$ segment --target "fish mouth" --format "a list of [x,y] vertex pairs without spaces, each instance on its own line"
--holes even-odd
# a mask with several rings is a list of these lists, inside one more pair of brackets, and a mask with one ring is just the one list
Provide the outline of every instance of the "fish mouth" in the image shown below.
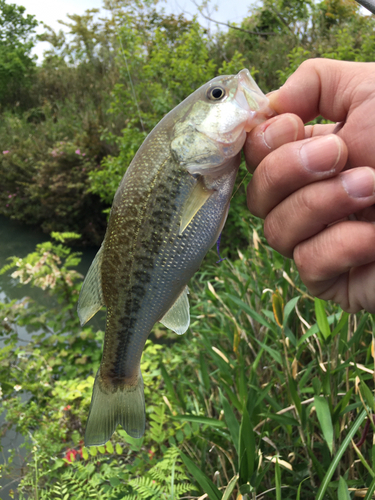
[[268,98],[263,93],[258,86],[247,69],[243,69],[237,74],[238,85],[235,97],[236,100],[239,105],[248,112],[248,118],[245,125],[245,131],[248,132],[257,125],[261,123],[275,114],[270,107]]

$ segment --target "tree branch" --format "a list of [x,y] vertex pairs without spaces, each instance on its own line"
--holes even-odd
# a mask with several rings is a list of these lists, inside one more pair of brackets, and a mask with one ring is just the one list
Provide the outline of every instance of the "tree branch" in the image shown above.
[[200,12],[200,13],[204,18],[217,24],[223,25],[232,29],[234,29],[250,34],[252,34],[260,36],[270,36],[268,35],[274,36],[277,34],[273,32],[260,32],[248,30],[222,22],[221,22],[214,20],[206,15],[201,11]]

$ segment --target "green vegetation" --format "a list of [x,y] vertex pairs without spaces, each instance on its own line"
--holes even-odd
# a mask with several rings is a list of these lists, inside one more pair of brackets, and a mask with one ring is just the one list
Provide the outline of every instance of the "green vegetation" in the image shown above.
[[[262,237],[262,222],[250,217],[246,208],[242,166],[228,221],[222,237],[221,253],[228,258],[219,264],[212,250],[190,285],[192,324],[187,334],[179,338],[157,323],[142,357],[148,427],[142,440],[131,439],[121,428],[105,446],[83,448],[83,439],[94,376],[99,365],[103,332],[79,324],[75,309],[82,278],[75,270],[80,256],[69,249],[66,242],[99,243],[105,227],[105,214],[121,177],[143,139],[161,117],[198,86],[218,73],[231,73],[248,66],[265,92],[277,87],[306,58],[323,56],[366,62],[374,57],[374,19],[361,15],[351,0],[326,0],[316,4],[302,1],[266,0],[236,29],[209,35],[197,22],[156,12],[149,1],[107,2],[107,17],[97,17],[95,11],[71,18],[69,39],[50,30],[42,37],[52,45],[40,67],[30,58],[35,20],[23,16],[23,9],[0,2],[0,25],[8,27],[10,18],[19,31],[16,42],[5,30],[0,41],[0,87],[9,90],[5,103],[0,100],[0,135],[4,150],[0,156],[0,213],[40,226],[54,238],[23,259],[15,257],[0,271],[51,294],[51,307],[40,306],[29,299],[0,303],[0,380],[2,407],[6,412],[5,428],[14,428],[25,437],[22,475],[14,466],[14,455],[0,468],[2,474],[20,481],[13,494],[18,499],[160,499],[205,498],[223,500],[267,498],[276,500],[353,498],[353,491],[369,500],[375,489],[375,449],[373,444],[374,382],[373,316],[367,313],[348,315],[335,306],[308,296],[292,263],[269,248]],[[22,55],[9,66],[5,56],[9,48]],[[32,334],[31,342],[21,342],[20,327]],[[23,83],[14,87],[11,78]]]

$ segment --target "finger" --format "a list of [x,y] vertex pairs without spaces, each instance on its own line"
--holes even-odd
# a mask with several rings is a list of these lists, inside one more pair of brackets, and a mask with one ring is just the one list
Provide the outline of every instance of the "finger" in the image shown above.
[[335,300],[345,311],[354,313],[364,308],[371,312],[375,312],[373,296],[375,296],[375,270],[374,259],[375,237],[375,225],[367,222],[344,221],[329,227],[314,237],[299,244],[295,249],[293,257],[295,261],[302,280],[312,294],[326,300]]
[[277,205],[295,191],[308,184],[334,176],[344,168],[347,157],[347,151],[345,143],[335,135],[330,135],[323,137],[313,138],[284,145],[268,155],[257,168],[247,188],[247,200],[249,209],[254,215],[264,218]]
[[244,147],[245,157],[248,169],[252,172],[257,166],[270,152],[287,143],[296,141],[304,138],[304,126],[302,120],[297,116],[290,114],[284,114],[270,119],[253,129],[248,135]]
[[347,168],[365,165],[375,167],[375,143],[372,139],[375,127],[373,118],[375,106],[375,95],[373,83],[375,76],[375,63],[358,63],[338,61],[323,59],[315,59],[304,62],[279,90],[269,94],[270,104],[276,113],[293,113],[301,117],[305,123],[319,115],[336,122],[343,122],[340,130],[335,131],[344,141],[349,149]]
[[375,170],[368,167],[363,167],[344,172],[334,178],[311,184],[295,192],[281,203],[265,218],[264,233],[269,244],[280,253],[288,257],[292,257],[294,249],[299,243],[323,231],[327,226],[347,217],[355,212],[375,204]]
[[338,125],[339,125],[341,129],[341,123],[337,124],[321,124],[309,125],[305,126],[305,138],[309,138],[319,136],[325,135],[334,134],[336,133],[338,129]]
[[346,62],[323,59],[312,59],[303,62],[300,66],[290,77],[284,85],[276,92],[272,92],[269,96],[271,106],[277,114],[288,113],[293,113],[299,116],[305,123],[320,115],[333,121],[345,121],[348,111],[353,101],[353,95],[364,81],[364,72],[368,75],[369,68],[373,69],[375,75],[375,64]]

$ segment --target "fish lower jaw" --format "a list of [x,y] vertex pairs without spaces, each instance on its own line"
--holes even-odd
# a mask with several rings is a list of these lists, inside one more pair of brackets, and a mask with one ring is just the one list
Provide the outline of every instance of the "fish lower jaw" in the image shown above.
[[248,133],[254,128],[267,120],[272,117],[276,115],[275,111],[274,111],[267,105],[262,109],[255,112],[250,112],[244,128],[245,132]]

